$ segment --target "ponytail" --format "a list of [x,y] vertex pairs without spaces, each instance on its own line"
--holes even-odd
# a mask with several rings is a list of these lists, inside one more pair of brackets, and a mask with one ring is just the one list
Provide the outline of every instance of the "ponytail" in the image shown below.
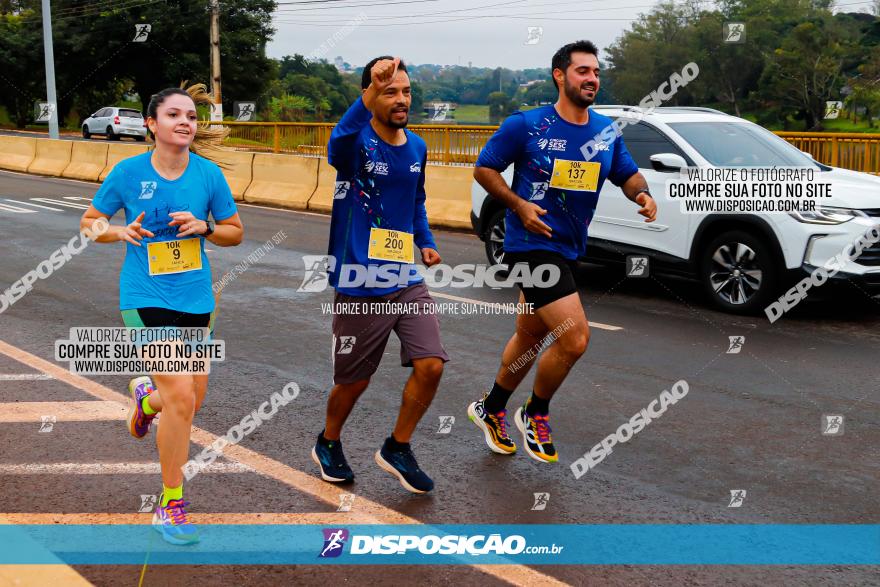
[[[199,121],[195,135],[190,147],[191,151],[218,164],[221,168],[229,168],[230,164],[224,161],[222,157],[223,153],[227,153],[231,150],[222,144],[229,133],[229,129],[221,125],[211,123],[207,121]],[[187,82],[183,81],[180,88],[167,88],[151,96],[147,109],[147,116],[156,119],[159,105],[170,95],[182,95],[190,97],[196,106],[214,104],[213,96],[209,94],[205,85],[200,83],[192,85],[184,89]],[[148,134],[154,139],[152,132],[148,130]]]

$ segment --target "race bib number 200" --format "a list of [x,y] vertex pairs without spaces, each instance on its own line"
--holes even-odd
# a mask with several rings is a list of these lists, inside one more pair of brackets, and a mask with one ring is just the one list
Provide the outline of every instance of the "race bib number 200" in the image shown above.
[[154,242],[148,243],[148,250],[149,272],[151,276],[200,270],[202,266],[200,238]]
[[575,161],[560,159],[555,159],[550,183],[550,187],[575,191],[588,191],[593,192],[597,191],[601,165],[596,162]]
[[413,234],[407,232],[384,229],[373,227],[370,232],[368,258],[373,259],[406,263],[414,263],[414,243]]

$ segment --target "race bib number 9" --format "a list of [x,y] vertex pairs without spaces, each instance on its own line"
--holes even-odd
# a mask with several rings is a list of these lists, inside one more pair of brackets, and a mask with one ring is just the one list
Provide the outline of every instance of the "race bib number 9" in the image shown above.
[[371,259],[408,263],[414,263],[414,247],[413,234],[400,231],[390,230],[373,227],[371,229],[368,256]]
[[166,241],[148,243],[149,272],[151,276],[186,272],[202,269],[200,238],[191,238],[189,239]]
[[575,191],[588,191],[593,192],[597,191],[601,165],[596,162],[573,161],[555,158],[550,187]]

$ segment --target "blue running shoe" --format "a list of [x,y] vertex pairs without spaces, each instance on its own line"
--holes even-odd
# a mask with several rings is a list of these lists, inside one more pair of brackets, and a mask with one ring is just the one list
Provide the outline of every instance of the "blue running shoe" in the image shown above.
[[414,493],[425,493],[433,490],[434,482],[420,468],[409,446],[403,449],[391,449],[389,445],[390,437],[385,442],[380,450],[375,453],[375,460],[379,466],[396,477],[404,488]]
[[332,483],[351,483],[354,479],[354,475],[345,458],[342,448],[342,444],[340,440],[321,442],[319,435],[319,439],[312,450],[312,458],[316,464],[320,467],[322,479]]
[[[165,541],[175,545],[190,545],[199,542],[199,535],[196,526],[190,522],[185,508],[190,504],[182,500],[171,500],[164,506],[158,505],[152,520],[152,525],[162,536]],[[162,499],[160,495],[160,505]]]

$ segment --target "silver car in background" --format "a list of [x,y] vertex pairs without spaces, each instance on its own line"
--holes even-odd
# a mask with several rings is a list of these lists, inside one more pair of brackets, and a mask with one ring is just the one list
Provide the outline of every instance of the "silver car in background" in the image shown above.
[[82,125],[82,137],[88,139],[94,134],[104,135],[107,140],[117,140],[123,136],[129,136],[134,138],[138,141],[145,141],[147,133],[145,120],[140,111],[131,108],[111,107],[106,107],[97,111],[89,117],[85,119]]

